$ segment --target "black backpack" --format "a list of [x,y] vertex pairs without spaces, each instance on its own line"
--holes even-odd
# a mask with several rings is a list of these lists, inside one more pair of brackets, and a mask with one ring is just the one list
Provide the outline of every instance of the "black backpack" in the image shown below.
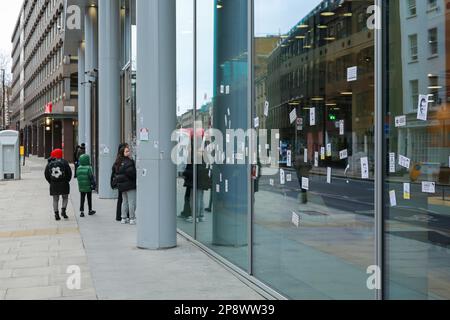
[[56,160],[51,161],[48,168],[50,175],[51,182],[66,182],[65,166],[64,162],[60,159],[56,159]]

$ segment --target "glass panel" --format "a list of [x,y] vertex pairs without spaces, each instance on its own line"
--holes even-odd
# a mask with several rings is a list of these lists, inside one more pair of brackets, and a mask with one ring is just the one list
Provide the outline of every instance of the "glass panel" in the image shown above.
[[[194,127],[193,96],[194,89],[193,80],[194,69],[193,71],[194,52],[193,41],[194,14],[193,10],[194,6],[193,0],[176,0],[177,20],[177,24],[176,28],[177,38],[177,129],[181,129],[189,136]],[[191,220],[187,220],[192,216],[192,205],[190,199],[193,192],[193,180],[192,165],[188,166],[189,153],[187,149],[180,148],[178,154],[177,177],[177,200],[178,228],[188,234],[194,237],[194,227]]]
[[[211,166],[201,160],[197,166],[197,239],[238,266],[246,270],[248,266],[248,245],[247,236],[249,167],[244,164],[236,164],[239,153],[243,158],[245,152],[241,146],[234,146],[233,151],[227,141],[231,142],[232,138],[226,139],[227,130],[242,129],[246,131],[249,107],[247,102],[248,84],[247,37],[248,31],[247,0],[229,0],[225,1],[197,0],[197,117],[196,122],[198,145],[201,146],[202,134],[212,127],[221,132],[223,144],[218,148],[226,153],[221,160]],[[211,141],[207,134],[206,140]],[[219,153],[214,153],[219,158]]]
[[[260,138],[260,148],[254,200],[254,270],[255,276],[288,297],[296,299],[373,299],[376,293],[367,287],[367,268],[374,264],[374,143],[374,32],[367,27],[370,16],[366,11],[373,1],[339,1],[255,0],[255,112],[254,117],[259,119],[259,128],[269,129],[268,135],[279,139],[279,143],[270,145]],[[263,160],[279,152],[279,163],[266,165]]]
[[[417,1],[417,16],[412,18],[407,15],[408,9],[406,1],[390,0],[388,8],[388,68],[387,72],[389,85],[386,119],[386,170],[385,193],[386,297],[392,299],[450,299],[450,142],[449,75],[447,71],[449,67],[450,47],[449,34],[450,30],[449,14],[447,1]],[[408,38],[412,29],[416,32],[417,58],[415,63],[410,63]]]

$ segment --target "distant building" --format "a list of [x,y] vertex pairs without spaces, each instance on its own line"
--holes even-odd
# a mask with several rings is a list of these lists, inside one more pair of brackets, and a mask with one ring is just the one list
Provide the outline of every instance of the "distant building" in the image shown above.
[[65,10],[65,0],[46,1],[32,0],[24,0],[12,37],[12,71],[13,75],[10,105],[11,120],[11,127],[21,132],[21,142],[25,147],[26,153],[43,157],[49,157],[52,149],[63,148],[65,158],[71,161],[73,156],[73,150],[76,143],[76,136],[78,104],[78,92],[77,55],[70,51],[70,46],[64,46],[68,39],[64,28]]

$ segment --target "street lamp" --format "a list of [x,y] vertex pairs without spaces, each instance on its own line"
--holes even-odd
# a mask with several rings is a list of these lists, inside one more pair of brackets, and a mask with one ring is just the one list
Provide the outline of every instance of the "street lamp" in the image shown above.
[[2,106],[3,122],[2,124],[3,130],[6,130],[6,112],[5,95],[5,69],[1,69],[2,73]]

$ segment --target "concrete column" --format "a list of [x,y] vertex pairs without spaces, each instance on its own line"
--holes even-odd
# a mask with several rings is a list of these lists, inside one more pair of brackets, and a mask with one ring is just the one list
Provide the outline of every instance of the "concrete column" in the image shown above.
[[85,78],[84,73],[85,75],[85,43],[81,41],[78,51],[78,111],[78,140],[80,145],[85,142],[85,133],[86,135],[85,128],[86,119],[85,96],[85,83],[84,85]]
[[38,127],[39,143],[39,149],[38,156],[40,157],[44,157],[45,155],[45,141],[45,127],[44,125],[43,127],[41,123]]
[[176,123],[176,13],[175,0],[137,0],[137,96],[137,128],[139,133],[142,128],[149,129],[149,141],[138,141],[137,154],[138,177],[137,214],[138,247],[145,249],[163,249],[177,246],[176,223],[176,169],[171,160],[171,152],[174,145],[171,141],[171,135]]
[[36,124],[36,154],[39,158],[40,148],[40,132],[39,128],[40,128],[39,120]]
[[88,72],[85,75],[85,124],[85,134],[84,141],[86,145],[86,154],[92,155],[91,127],[92,95],[92,89],[93,87],[90,82],[96,81],[94,69],[98,69],[98,27],[97,18],[98,12],[97,7],[86,7],[85,22],[85,72]]
[[65,119],[63,120],[62,121],[62,128],[63,150],[65,158],[65,159],[71,163],[74,161],[73,152],[74,154],[74,140],[73,133],[74,135],[73,124],[73,120],[71,119]]
[[117,198],[117,193],[110,188],[110,180],[111,168],[116,158],[116,154],[120,141],[120,33],[120,1],[100,0],[99,3],[99,121],[99,197],[105,199]]
[[103,199],[112,199],[117,197],[117,192],[111,189],[109,178],[111,174],[111,168],[116,158],[116,153],[120,143],[120,35],[120,1],[100,0],[99,5],[99,114],[98,120],[99,132],[99,196]]
[[35,144],[36,136],[35,131],[35,127],[32,123],[31,128],[31,155],[35,155],[35,150],[36,142]]

